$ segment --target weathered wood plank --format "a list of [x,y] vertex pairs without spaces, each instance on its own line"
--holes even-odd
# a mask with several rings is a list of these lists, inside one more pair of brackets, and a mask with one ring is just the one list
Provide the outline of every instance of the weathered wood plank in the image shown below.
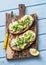
[[[17,0],[16,1],[14,0],[10,1],[12,0],[1,0],[0,3],[0,11],[9,9],[17,7],[15,8],[18,8],[18,4],[25,4],[27,6],[35,4],[44,3],[46,2],[46,0],[36,0],[34,1],[35,0],[30,1],[32,0],[28,1],[30,0],[22,0],[24,1],[20,0],[19,1]],[[2,6],[2,4],[3,4],[3,5]]]
[[36,58],[29,59],[25,59],[13,60],[9,60],[9,61],[5,59],[7,58],[4,58],[0,59],[0,64],[3,65],[7,65],[5,64],[10,65],[26,65],[24,64],[28,65],[32,64],[31,65],[37,64],[35,65],[45,65],[46,63],[46,57],[45,59],[46,55],[46,51],[42,51],[41,53],[40,51],[40,56]]
[[5,36],[5,27],[0,27],[0,41],[3,41]]
[[46,5],[39,5],[41,6],[30,7],[26,8],[26,14],[35,13],[37,14],[39,19],[42,18],[46,18],[46,17],[45,13],[46,9],[45,10]]
[[46,35],[40,35],[42,36],[38,36],[38,46],[39,50],[46,49]]
[[3,47],[3,43],[0,43],[0,57],[4,57],[5,55],[5,50],[3,50],[2,45]]
[[[38,48],[39,50],[46,49],[46,35],[42,35],[38,36]],[[2,48],[3,43],[4,42],[0,43],[0,57],[4,57],[5,56],[5,52]]]
[[44,20],[39,20],[38,23],[38,34],[46,33],[46,19],[42,19]]
[[[46,5],[41,5],[41,6],[29,7],[26,8],[26,10],[25,14],[29,14],[36,13],[37,14],[39,19],[44,18],[46,18],[46,13],[45,15],[46,7],[45,9]],[[19,13],[18,9],[14,10],[12,10],[4,12],[0,12],[0,26],[5,25],[5,14],[6,12],[10,13],[12,11],[18,15]]]

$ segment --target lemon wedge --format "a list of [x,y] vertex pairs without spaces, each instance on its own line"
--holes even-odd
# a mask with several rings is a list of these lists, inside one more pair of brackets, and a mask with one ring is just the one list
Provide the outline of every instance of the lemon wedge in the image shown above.
[[39,55],[39,51],[33,48],[29,48],[31,49],[29,51],[32,56],[38,56]]
[[6,33],[3,46],[3,49],[6,49],[8,38],[8,33]]

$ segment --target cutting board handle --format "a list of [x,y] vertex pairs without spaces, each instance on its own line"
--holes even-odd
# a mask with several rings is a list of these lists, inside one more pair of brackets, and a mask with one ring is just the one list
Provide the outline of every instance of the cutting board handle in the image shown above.
[[23,4],[19,4],[19,16],[21,16],[25,15],[25,5]]

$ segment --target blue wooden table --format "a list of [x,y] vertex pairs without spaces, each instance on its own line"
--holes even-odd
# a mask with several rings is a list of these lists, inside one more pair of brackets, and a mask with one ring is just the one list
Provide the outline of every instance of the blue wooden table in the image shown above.
[[[0,0],[0,65],[26,65],[24,64],[29,65],[46,65],[46,0]],[[40,52],[40,56],[36,58],[28,59],[14,60],[10,61],[6,60],[5,54],[5,50],[2,49],[2,47],[5,35],[5,14],[6,12],[10,13],[12,11],[18,15],[19,14],[18,5],[19,4],[25,4],[26,8],[26,13],[24,14],[29,14],[36,13],[38,16],[38,47]]]

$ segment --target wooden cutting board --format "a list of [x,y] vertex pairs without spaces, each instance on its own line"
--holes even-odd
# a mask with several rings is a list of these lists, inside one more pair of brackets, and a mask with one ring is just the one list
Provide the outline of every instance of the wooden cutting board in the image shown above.
[[36,40],[34,42],[30,47],[24,50],[17,52],[19,51],[13,51],[9,46],[9,39],[17,35],[14,35],[10,34],[8,30],[8,26],[12,19],[14,18],[15,21],[17,18],[19,19],[23,16],[25,15],[25,8],[24,4],[19,4],[19,16],[16,16],[12,14],[6,13],[6,31],[9,35],[7,44],[6,53],[6,58],[9,59],[13,59],[26,58],[32,57],[33,56],[29,53],[29,49],[32,48],[38,49],[38,38],[37,37],[38,37],[37,33],[38,34],[37,21],[37,15],[35,14],[31,14],[29,15],[33,16],[34,20],[34,22],[32,26],[31,25],[30,30],[33,30],[36,34]]

